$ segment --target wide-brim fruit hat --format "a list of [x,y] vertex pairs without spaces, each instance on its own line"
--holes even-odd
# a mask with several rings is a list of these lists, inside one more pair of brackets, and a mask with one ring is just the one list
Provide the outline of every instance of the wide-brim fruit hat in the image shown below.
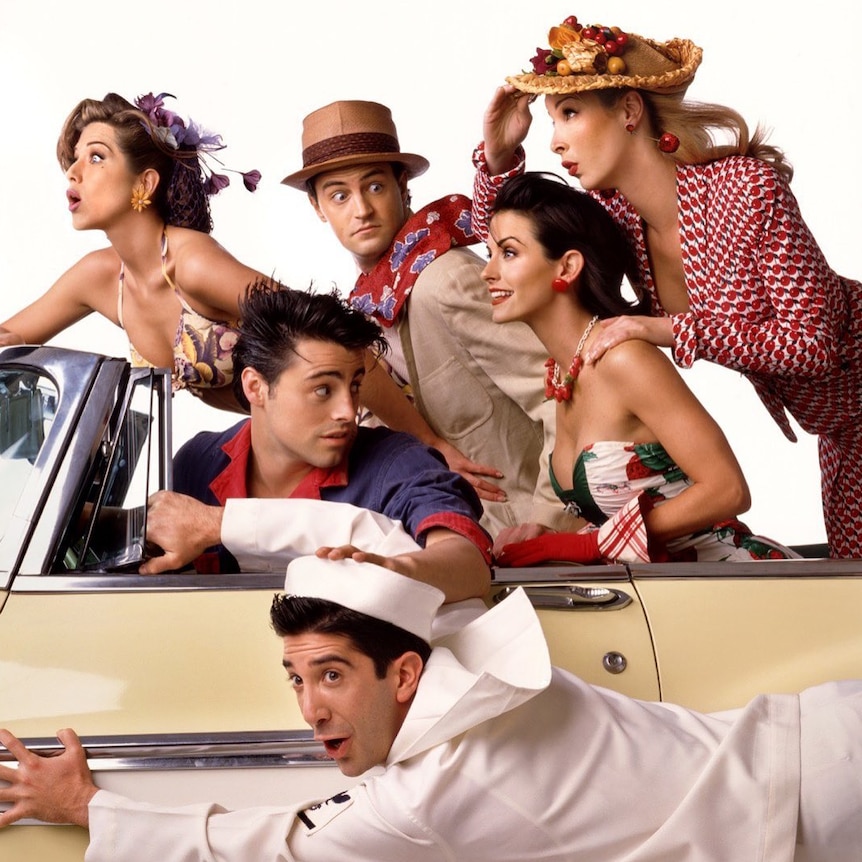
[[570,16],[561,24],[550,29],[548,36],[549,48],[539,47],[532,61],[533,71],[507,77],[506,81],[522,92],[548,95],[574,93],[592,90],[628,87],[658,93],[683,93],[691,82],[702,59],[702,49],[688,39],[674,38],[666,42],[658,42],[636,34],[626,33],[619,28],[599,25],[582,26],[574,16]]
[[353,165],[383,162],[398,163],[405,166],[409,179],[419,175],[429,168],[429,161],[422,156],[401,151],[396,128],[389,108],[379,103],[359,100],[344,100],[331,103],[307,115],[303,120],[302,141],[302,169],[286,176],[281,182],[304,191],[308,180],[322,173]]

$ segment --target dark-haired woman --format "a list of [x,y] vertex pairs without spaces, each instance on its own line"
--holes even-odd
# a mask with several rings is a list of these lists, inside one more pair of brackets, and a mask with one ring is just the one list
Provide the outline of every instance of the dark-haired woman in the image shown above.
[[597,321],[625,314],[644,314],[644,303],[630,303],[622,293],[623,276],[634,271],[634,260],[624,236],[598,202],[551,176],[529,173],[506,181],[495,200],[489,227],[489,262],[484,272],[497,324],[521,320],[530,326],[549,352],[545,395],[557,401],[555,448],[551,460],[551,480],[562,502],[594,527],[582,533],[551,533],[531,524],[502,533],[494,545],[501,565],[527,565],[549,560],[568,560],[587,563],[602,560],[656,561],[745,560],[796,556],[791,550],[751,533],[736,517],[750,507],[748,488],[736,458],[720,428],[695,397],[663,352],[645,341],[628,339],[605,353],[598,362],[585,366],[582,357],[598,334]]

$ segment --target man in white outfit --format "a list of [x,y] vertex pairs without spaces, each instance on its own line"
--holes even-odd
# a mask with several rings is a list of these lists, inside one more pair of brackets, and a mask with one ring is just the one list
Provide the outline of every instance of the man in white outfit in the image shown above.
[[303,557],[289,565],[285,593],[273,601],[272,622],[283,641],[283,662],[306,720],[346,776],[365,775],[363,782],[328,800],[276,808],[229,811],[212,804],[175,808],[138,803],[95,787],[78,740],[71,730],[59,733],[66,753],[52,759],[37,757],[5,730],[0,740],[20,762],[18,770],[0,767],[0,801],[13,804],[0,818],[1,827],[26,816],[90,827],[88,862],[319,860],[558,860],[682,862],[840,862],[862,859],[862,682],[829,683],[796,695],[761,695],[743,708],[709,716],[668,704],[642,702],[588,684],[552,666],[537,617],[521,590],[430,648],[431,624],[444,595],[435,588],[368,563]]

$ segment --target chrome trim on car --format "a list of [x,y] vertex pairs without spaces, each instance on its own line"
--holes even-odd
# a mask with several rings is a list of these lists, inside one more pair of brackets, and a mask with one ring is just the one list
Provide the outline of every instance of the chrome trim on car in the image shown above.
[[[621,590],[604,587],[597,587],[574,585],[531,585],[523,587],[525,593],[534,607],[545,609],[554,609],[576,611],[604,611],[619,610],[632,603],[632,598]],[[493,602],[498,603],[520,587],[516,586],[505,586],[493,595]]]
[[772,579],[787,580],[829,578],[862,578],[862,560],[844,559],[799,559],[766,560],[745,562],[706,562],[651,564],[627,564],[633,579],[683,579],[688,581],[721,579],[726,580]]
[[284,585],[284,575],[269,573],[247,573],[232,575],[213,575],[192,572],[163,575],[105,574],[19,575],[15,580],[10,591],[14,593],[69,593],[172,592],[241,590],[246,591],[269,589],[280,592]]
[[585,566],[569,563],[519,568],[495,567],[492,571],[492,585],[516,583],[520,584],[571,581],[583,582],[590,581],[630,581],[630,576],[627,567],[623,565],[595,565]]
[[[235,769],[276,767],[283,768],[335,766],[321,743],[315,741],[310,731],[286,731],[269,731],[180,734],[154,734],[81,737],[91,770],[96,772],[115,771],[197,769]],[[63,750],[55,738],[31,738],[22,740],[29,749],[45,756],[57,754]],[[7,750],[0,750],[0,762],[15,760]]]

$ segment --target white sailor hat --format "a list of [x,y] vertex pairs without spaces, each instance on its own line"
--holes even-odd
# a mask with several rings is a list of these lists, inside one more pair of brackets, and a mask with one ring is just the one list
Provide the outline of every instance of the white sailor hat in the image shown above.
[[443,592],[432,586],[368,562],[357,562],[351,559],[334,561],[313,556],[303,556],[295,559],[288,565],[285,583],[286,594],[326,600],[390,623],[412,633],[430,643],[432,621],[444,599]]

